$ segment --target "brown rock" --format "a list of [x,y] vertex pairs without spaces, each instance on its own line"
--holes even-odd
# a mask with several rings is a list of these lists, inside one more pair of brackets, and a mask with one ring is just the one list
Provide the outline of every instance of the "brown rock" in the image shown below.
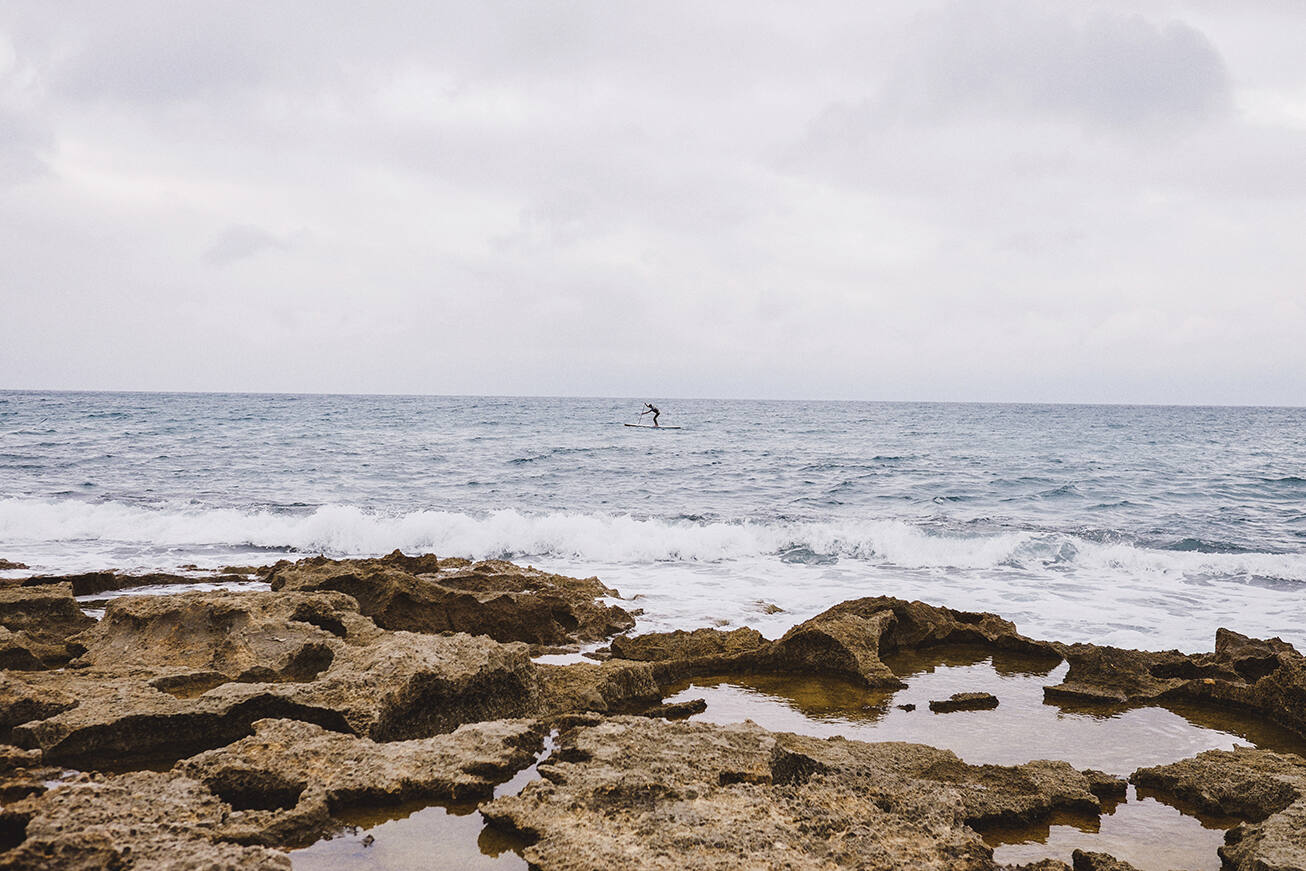
[[943,713],[967,710],[984,710],[996,708],[999,704],[999,700],[991,694],[984,692],[967,692],[965,693],[955,693],[946,700],[931,700],[928,704],[929,709],[936,713]]
[[1248,820],[1226,834],[1226,845],[1219,849],[1225,867],[1239,871],[1306,871],[1306,758],[1241,747],[1231,751],[1207,751],[1191,759],[1135,771],[1129,780],[1138,785],[1190,803],[1204,811]]
[[25,564],[20,562],[12,561],[5,559],[0,559],[0,571],[15,570],[27,570],[29,567]]
[[380,636],[379,628],[358,613],[356,601],[340,593],[286,593],[213,591],[159,596],[130,596],[111,600],[101,621],[76,638],[87,650],[76,664],[108,668],[125,661],[141,667],[175,667],[214,672],[236,680],[309,680],[327,667],[352,634],[356,642]]
[[[623,609],[598,603],[597,597],[617,595],[594,578],[576,579],[493,560],[452,568],[450,560],[393,555],[377,560],[329,560],[321,556],[277,566],[268,578],[274,590],[336,590],[352,596],[359,602],[361,612],[384,628],[423,632],[464,632],[487,635],[499,641],[522,641],[539,645],[555,645],[600,640],[632,627],[635,619]],[[439,571],[423,571],[435,565]],[[417,575],[409,568],[424,570]]]
[[257,721],[253,736],[177,763],[176,771],[200,781],[234,809],[221,826],[222,839],[245,844],[292,846],[304,845],[340,826],[331,819],[331,813],[352,807],[395,804],[416,799],[455,801],[490,798],[494,784],[505,781],[530,763],[542,745],[543,731],[535,721],[505,720],[465,725],[451,733],[428,738],[381,743],[328,731],[310,724],[288,720]]
[[75,596],[89,596],[111,591],[141,587],[167,585],[185,586],[198,583],[248,582],[249,578],[241,574],[220,572],[215,574],[193,575],[180,575],[162,572],[131,574],[106,570],[101,571],[59,575],[42,575],[25,578],[15,582],[23,586],[40,586],[62,583],[70,584]]
[[1077,849],[1072,852],[1073,871],[1139,871],[1136,867],[1129,863],[1116,859],[1108,854],[1099,852],[1088,852]]
[[837,866],[993,870],[992,855],[967,822],[1037,819],[1057,808],[1099,808],[1085,778],[1063,763],[1033,763],[1019,767],[967,766],[949,752],[912,744],[824,740],[768,732],[750,723],[724,726],[621,717],[563,732],[553,760],[538,766],[543,779],[529,784],[520,795],[500,798],[481,809],[492,825],[522,834],[533,843],[523,853],[532,867],[546,871],[637,866],[652,869],[715,868],[832,868]]
[[1080,644],[1061,647],[1070,666],[1062,684],[1044,689],[1046,699],[1057,702],[1134,705],[1167,700],[1184,700],[1250,709],[1306,737],[1306,658],[1281,639],[1258,640],[1224,629],[1217,630],[1215,652],[1189,655],[1177,651],[1149,652]]
[[[374,638],[332,639],[334,656],[329,666],[308,682],[226,683],[198,692],[167,692],[170,682],[182,678],[202,679],[215,673],[144,668],[104,670],[91,668],[62,672],[38,672],[0,684],[0,717],[19,724],[11,730],[15,744],[43,750],[46,759],[88,767],[125,764],[142,759],[174,759],[235,741],[249,734],[254,721],[266,718],[296,719],[376,740],[398,740],[450,732],[462,723],[524,715],[539,706],[537,679],[524,645],[501,645],[483,637],[382,633],[373,628]],[[50,714],[22,719],[44,699]],[[69,699],[75,703],[61,708],[48,702]],[[6,695],[14,700],[9,710],[3,705]]]
[[0,633],[0,667],[22,669],[52,667],[64,664],[81,650],[79,646],[69,643],[70,637],[92,625],[96,622],[81,611],[74,598],[71,586],[66,583],[30,587],[18,586],[0,586],[0,627],[7,631]]
[[247,847],[221,841],[219,834],[232,809],[197,781],[170,773],[140,772],[97,780],[85,778],[5,807],[0,814],[0,830],[7,836],[0,846],[0,871],[90,871],[94,869],[148,869],[160,871],[219,869],[226,871],[292,869],[287,855],[262,847]]

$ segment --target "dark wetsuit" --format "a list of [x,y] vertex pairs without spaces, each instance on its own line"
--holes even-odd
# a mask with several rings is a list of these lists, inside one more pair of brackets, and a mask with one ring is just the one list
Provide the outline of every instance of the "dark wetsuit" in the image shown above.
[[652,413],[653,415],[653,424],[655,427],[659,426],[658,419],[660,413],[657,407],[652,405],[651,403],[646,403],[647,410],[645,412],[641,412],[641,417],[643,414]]

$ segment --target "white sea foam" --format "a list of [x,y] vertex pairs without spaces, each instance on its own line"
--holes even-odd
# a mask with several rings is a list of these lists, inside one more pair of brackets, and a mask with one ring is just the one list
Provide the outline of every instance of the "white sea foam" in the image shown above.
[[153,509],[108,502],[50,501],[12,498],[0,500],[0,546],[10,558],[22,558],[25,547],[61,544],[71,554],[80,546],[137,545],[176,554],[191,548],[267,548],[275,559],[278,551],[350,556],[381,554],[394,549],[475,557],[549,557],[571,561],[641,564],[669,561],[712,562],[788,556],[795,561],[836,557],[907,569],[1025,569],[1041,573],[1070,571],[1112,575],[1264,578],[1306,583],[1306,553],[1211,553],[1150,549],[1124,544],[1101,544],[1067,534],[1017,531],[983,535],[941,534],[898,519],[843,520],[813,523],[692,522],[580,513],[526,514],[508,509],[481,516],[445,511],[418,511],[388,516],[342,505],[324,506],[304,515],[228,509]]

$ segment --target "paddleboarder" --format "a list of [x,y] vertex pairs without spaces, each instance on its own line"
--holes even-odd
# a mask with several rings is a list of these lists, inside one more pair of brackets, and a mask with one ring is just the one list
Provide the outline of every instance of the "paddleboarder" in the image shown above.
[[646,402],[644,411],[640,412],[640,416],[651,413],[653,414],[653,427],[659,427],[658,423],[659,409],[651,403]]

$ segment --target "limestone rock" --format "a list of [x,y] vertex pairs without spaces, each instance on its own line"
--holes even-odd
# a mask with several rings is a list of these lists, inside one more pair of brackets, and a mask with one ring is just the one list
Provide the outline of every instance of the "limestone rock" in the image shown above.
[[49,584],[38,586],[0,586],[0,627],[7,631],[0,633],[0,667],[27,669],[59,666],[67,662],[81,650],[69,641],[70,637],[95,624],[95,620],[81,611],[74,598],[72,587],[67,584]]
[[524,852],[529,863],[543,871],[605,867],[682,868],[884,868],[993,869],[992,853],[967,823],[1037,819],[1057,808],[1099,809],[1087,779],[1066,764],[1044,762],[1015,767],[965,765],[953,753],[912,744],[823,740],[765,731],[753,724],[717,725],[619,717],[563,732],[553,760],[538,767],[543,779],[529,784],[520,795],[500,798],[481,809],[492,825],[520,833],[533,843]]
[[347,640],[362,641],[381,635],[379,628],[358,613],[356,601],[340,593],[286,593],[214,591],[158,596],[131,596],[114,599],[107,605],[103,619],[75,639],[87,649],[77,664],[107,668],[123,661],[146,667],[177,667],[216,672],[234,680],[309,680],[328,666]]
[[491,797],[493,787],[529,764],[542,745],[543,731],[535,721],[505,720],[464,725],[453,732],[429,738],[381,743],[333,732],[302,722],[286,720],[257,721],[253,736],[177,763],[176,771],[204,783],[235,810],[221,826],[222,838],[240,843],[290,847],[308,843],[337,827],[331,819],[332,812],[349,807],[387,805],[417,799],[464,801]]
[[[525,645],[502,645],[483,637],[462,635],[442,636],[379,632],[370,639],[338,639],[332,664],[308,682],[225,682],[196,693],[176,690],[173,682],[188,678],[199,680],[214,673],[143,668],[93,669],[13,675],[0,686],[0,717],[22,724],[12,728],[14,742],[22,746],[41,749],[47,758],[87,768],[149,758],[175,759],[235,741],[249,734],[254,721],[266,718],[298,719],[342,732],[384,741],[420,737],[451,731],[463,723],[525,715],[538,707],[538,685]],[[6,711],[4,699],[12,698],[12,707]]]
[[1208,751],[1190,759],[1135,771],[1130,779],[1136,784],[1193,804],[1200,810],[1248,820],[1226,834],[1226,844],[1219,851],[1226,867],[1240,871],[1306,871],[1306,760],[1299,756],[1241,747],[1231,751]]
[[595,601],[598,597],[618,595],[595,578],[576,579],[493,560],[454,567],[430,557],[406,557],[398,553],[376,560],[331,560],[321,557],[280,564],[268,575],[273,590],[337,590],[356,598],[362,613],[384,628],[423,632],[463,632],[487,635],[499,641],[522,641],[539,645],[558,645],[600,640],[633,627],[634,619],[626,610]]
[[1251,709],[1300,734],[1306,736],[1306,657],[1280,639],[1256,640],[1223,628],[1217,631],[1214,652],[1189,655],[1177,651],[1149,652],[1080,644],[1060,647],[1071,665],[1061,685],[1045,688],[1045,697],[1051,701],[1085,702],[1134,705],[1170,699],[1178,699]]
[[1072,852],[1073,871],[1139,871],[1136,867],[1129,863],[1119,860],[1108,854],[1099,852],[1088,852],[1077,849]]
[[24,586],[40,586],[63,583],[70,584],[75,596],[89,596],[111,591],[141,587],[166,585],[171,586],[186,586],[198,583],[245,583],[249,581],[248,575],[222,571],[217,573],[180,575],[166,572],[154,572],[134,574],[105,570],[61,575],[41,575],[24,578],[12,583]]
[[285,854],[262,847],[246,847],[218,840],[224,822],[232,809],[197,781],[170,773],[140,772],[101,779],[85,778],[5,807],[0,813],[0,830],[6,835],[0,847],[0,871],[89,871],[93,869],[138,869],[142,871],[198,871],[202,869],[290,871],[292,862]]

